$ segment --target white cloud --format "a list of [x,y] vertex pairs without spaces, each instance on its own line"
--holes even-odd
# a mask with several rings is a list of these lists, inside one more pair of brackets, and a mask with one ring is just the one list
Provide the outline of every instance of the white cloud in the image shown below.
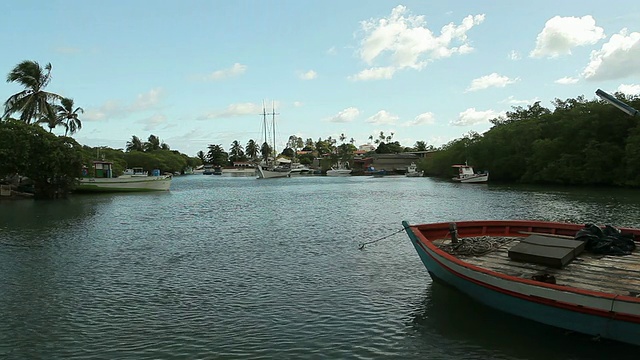
[[217,70],[206,76],[205,75],[205,80],[218,80],[226,78],[240,75],[246,72],[247,66],[239,63],[235,63],[232,67],[225,69]]
[[421,70],[429,61],[452,56],[454,54],[466,54],[473,50],[467,37],[467,32],[473,27],[482,23],[485,18],[484,14],[465,17],[459,26],[452,23],[443,26],[440,30],[440,34],[435,34],[427,28],[424,16],[417,16],[410,14],[405,6],[399,4],[392,11],[389,17],[385,18],[362,21],[361,26],[364,34],[359,52],[361,59],[371,66],[376,60],[386,65],[379,67],[373,67],[368,70],[389,68],[393,71],[386,70],[386,76],[366,76],[363,72],[350,78],[354,80],[362,80],[390,78],[397,69],[410,68]]
[[430,112],[426,112],[416,116],[414,120],[404,123],[404,126],[429,125],[434,124],[435,120],[434,114]]
[[366,120],[369,123],[378,124],[376,125],[389,124],[387,125],[395,124],[399,117],[384,110],[380,110],[380,111]]
[[571,49],[578,46],[593,45],[605,37],[603,28],[596,26],[595,20],[592,16],[588,15],[580,18],[574,17],[564,17],[556,16],[547,21],[544,28],[537,36],[535,49],[531,51],[530,57],[557,57],[561,55],[567,55],[571,54]]
[[117,100],[108,100],[102,105],[96,108],[88,108],[81,120],[94,121],[103,121],[118,117],[119,118],[126,117],[133,113],[156,109],[159,108],[161,101],[164,97],[164,90],[161,88],[155,88],[146,93],[138,94],[135,100],[129,104],[123,103]]
[[614,35],[604,44],[600,50],[592,51],[590,61],[584,70],[582,74],[587,80],[611,80],[623,78],[634,75],[640,74],[640,36],[640,32],[633,32],[627,35],[627,30],[623,29],[620,33]]
[[155,107],[159,103],[161,99],[164,95],[163,89],[159,88],[154,88],[147,93],[139,94],[136,99],[129,108],[132,111],[143,111],[151,109]]
[[564,85],[574,84],[578,82],[579,80],[578,78],[568,77],[564,77],[554,81],[554,83]]
[[508,58],[511,60],[512,60],[516,61],[521,59],[521,54],[518,52],[514,50],[513,50],[508,54]]
[[468,108],[468,109],[460,113],[458,119],[450,121],[450,124],[456,126],[466,126],[480,124],[485,123],[492,119],[497,118],[503,114],[493,110],[479,111],[474,108]]
[[335,55],[337,54],[337,50],[336,50],[335,46],[333,46],[327,50],[326,53],[329,55]]
[[220,111],[212,112],[202,115],[197,117],[198,120],[213,119],[226,118],[242,116],[247,115],[258,115],[262,113],[263,109],[262,105],[251,103],[237,103],[235,104],[231,104],[225,109]]
[[349,107],[341,111],[337,114],[326,120],[330,122],[340,123],[344,123],[353,121],[360,113],[360,112],[357,108],[353,107]]
[[310,70],[306,72],[299,73],[299,78],[303,80],[311,80],[317,78],[317,74],[314,70]]
[[363,70],[357,74],[348,77],[348,79],[353,81],[364,80],[390,79],[391,79],[395,71],[395,67],[379,67],[377,68],[372,68]]
[[149,117],[145,119],[138,121],[143,124],[144,124],[144,126],[143,130],[147,131],[151,131],[156,129],[162,125],[166,124],[167,123],[167,119],[165,115],[160,114],[156,114],[154,115]]
[[299,107],[303,106],[303,103],[299,101],[294,101],[293,104],[294,107]]
[[520,100],[521,99],[515,99],[514,96],[510,96],[506,99],[499,102],[501,103],[505,103],[511,105],[524,105],[533,104],[539,100],[537,97],[533,99],[529,100],[524,99]]
[[636,84],[622,84],[618,87],[617,91],[625,94],[626,95],[640,95],[640,85]]
[[507,85],[514,83],[519,80],[518,78],[514,79],[510,79],[509,77],[500,75],[496,73],[492,73],[492,74],[480,77],[473,80],[470,85],[466,90],[466,92],[475,91],[485,89],[491,87],[504,87]]

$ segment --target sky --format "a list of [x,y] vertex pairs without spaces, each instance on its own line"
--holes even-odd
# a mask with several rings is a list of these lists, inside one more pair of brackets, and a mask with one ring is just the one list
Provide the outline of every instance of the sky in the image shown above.
[[[313,139],[345,136],[361,146],[381,132],[408,147],[419,141],[438,147],[473,131],[481,134],[492,127],[489,121],[516,107],[539,103],[553,111],[552,100],[582,97],[596,99],[595,90],[640,94],[640,1],[493,1],[279,0],[228,1],[110,0],[26,0],[0,3],[3,19],[0,23],[0,71],[4,77],[23,59],[52,64],[52,79],[46,90],[71,98],[86,111],[81,115],[82,129],[73,136],[81,145],[124,148],[133,135],[145,140],[153,133],[173,149],[191,156],[215,143],[228,150],[232,142],[265,141],[261,131],[263,103],[276,110],[276,149],[282,149],[290,135]],[[0,99],[4,100],[23,89],[16,83],[0,82]]]

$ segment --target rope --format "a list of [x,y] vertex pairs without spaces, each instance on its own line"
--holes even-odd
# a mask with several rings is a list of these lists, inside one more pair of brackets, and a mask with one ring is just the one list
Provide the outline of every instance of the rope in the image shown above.
[[506,237],[499,237],[482,236],[478,237],[473,237],[460,239],[460,242],[456,244],[452,243],[442,244],[440,248],[450,254],[455,255],[480,256],[484,255],[492,251],[496,250],[514,240],[516,238]]
[[403,227],[402,229],[401,229],[390,234],[382,237],[375,240],[370,241],[362,243],[359,246],[359,250],[363,250],[365,246],[383,240],[401,232],[405,230]]

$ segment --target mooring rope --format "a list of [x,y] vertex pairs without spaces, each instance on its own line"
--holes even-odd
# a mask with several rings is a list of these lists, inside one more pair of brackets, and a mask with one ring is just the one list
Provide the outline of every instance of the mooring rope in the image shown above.
[[460,239],[458,243],[450,243],[439,245],[440,248],[450,254],[455,255],[480,256],[498,249],[516,239],[511,237],[501,237],[482,236],[478,237],[472,237]]
[[359,250],[363,250],[365,246],[383,240],[401,232],[405,230],[406,229],[402,228],[401,229],[394,232],[388,235],[382,237],[375,240],[370,241],[362,243],[359,246]]

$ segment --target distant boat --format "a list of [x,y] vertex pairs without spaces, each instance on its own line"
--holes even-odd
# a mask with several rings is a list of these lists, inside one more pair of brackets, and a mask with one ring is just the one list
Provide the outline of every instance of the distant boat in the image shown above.
[[291,166],[291,171],[290,175],[306,175],[311,173],[311,169],[304,165],[300,164],[296,164]]
[[416,164],[412,162],[408,168],[407,167],[406,177],[422,177],[423,175],[423,171],[417,171],[417,166]]
[[452,180],[462,183],[484,183],[488,181],[489,177],[489,172],[484,172],[478,173],[474,172],[474,168],[465,164],[463,165],[452,165],[453,168],[457,168],[458,172],[457,176],[453,177]]
[[[257,165],[256,169],[257,179],[281,178],[290,177],[291,169],[291,161],[287,159],[276,159],[272,160],[268,158]],[[267,144],[267,115],[272,115],[271,125],[273,132],[273,144],[272,151],[277,154],[275,147],[275,136],[276,132],[275,125],[275,107],[273,107],[271,114],[267,114],[263,103],[263,125],[265,141]]]
[[341,162],[338,162],[336,166],[331,167],[331,169],[327,170],[326,175],[329,176],[347,176],[351,174],[352,170],[352,169],[347,168],[346,165]]
[[83,175],[75,189],[76,192],[133,192],[156,191],[166,191],[170,188],[172,177],[171,175],[160,175],[159,170],[154,170],[154,173],[150,176],[140,168],[127,169],[126,173],[118,177],[113,177],[112,163],[105,161],[93,161],[93,173],[91,178],[87,169],[83,169]]
[[364,174],[376,177],[380,177],[386,175],[387,175],[387,173],[385,169],[381,169],[379,170],[372,166],[370,166],[365,169]]

